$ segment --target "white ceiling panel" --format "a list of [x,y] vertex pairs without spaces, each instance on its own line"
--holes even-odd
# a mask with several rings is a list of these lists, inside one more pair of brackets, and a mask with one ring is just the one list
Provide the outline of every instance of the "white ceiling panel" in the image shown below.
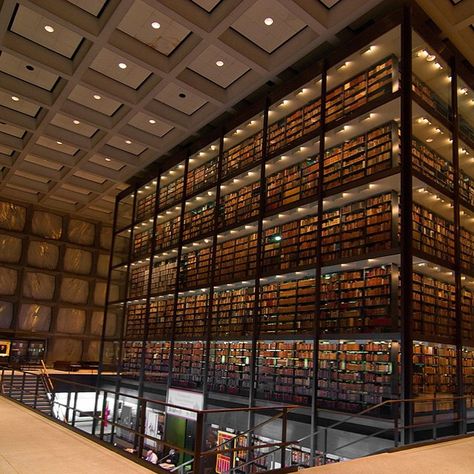
[[[215,46],[208,46],[188,67],[190,69],[223,88],[227,88],[249,70],[249,67],[225,52]],[[218,61],[223,63],[220,67],[217,63]]]
[[89,108],[106,115],[111,116],[119,109],[122,104],[115,100],[105,96],[99,92],[93,91],[81,85],[77,85],[71,92],[68,98],[69,99],[79,104]]
[[34,42],[66,57],[71,58],[74,54],[79,46],[83,38],[78,34],[46,17],[39,14],[35,11],[19,4],[13,23],[10,28],[10,30]]
[[105,183],[106,179],[96,174],[81,170],[77,170],[72,174],[77,177],[97,184],[101,184]]
[[35,117],[41,108],[35,104],[25,100],[17,96],[12,95],[0,90],[0,104],[6,107],[30,116]]
[[46,90],[51,91],[59,78],[60,77],[36,65],[31,64],[18,57],[12,55],[4,51],[1,51],[0,58],[0,71],[4,72],[17,78]]
[[138,155],[147,149],[145,146],[132,140],[132,139],[125,137],[116,135],[109,140],[107,144],[111,146],[122,150],[135,155]]
[[47,160],[41,157],[35,155],[29,154],[24,159],[25,162],[32,163],[41,166],[50,170],[59,171],[64,167],[60,164],[52,161]]
[[11,156],[14,152],[14,150],[6,146],[0,144],[0,153],[4,155]]
[[76,154],[78,150],[78,148],[68,145],[59,140],[57,140],[43,136],[38,138],[36,144],[46,147],[59,152],[67,154],[72,156]]
[[118,171],[122,170],[125,166],[125,164],[119,161],[103,155],[99,154],[95,154],[88,160],[91,162],[112,170],[117,171]]
[[304,28],[306,24],[287,9],[278,0],[258,0],[241,16],[233,23],[232,27],[241,34],[269,53],[271,53]]
[[[134,175],[201,130],[209,122],[213,122],[221,115],[241,109],[243,99],[269,82],[281,83],[283,71],[321,46],[340,47],[341,29],[350,35],[350,26],[362,16],[375,23],[391,8],[385,0],[158,0],[46,0],[0,0],[0,79],[0,148],[1,164],[0,197],[22,199],[55,209],[66,210],[81,216],[110,221],[114,197]],[[467,58],[472,57],[472,17],[455,18],[467,0],[456,6],[450,1],[436,2],[417,0],[439,24],[442,17],[440,40],[450,38]],[[377,6],[381,13],[368,13]]]
[[23,138],[24,134],[25,134],[25,130],[2,122],[0,122],[0,132],[2,132],[13,136],[19,138]]
[[168,83],[155,97],[155,99],[179,111],[188,115],[191,115],[207,103],[207,101],[201,97],[193,93],[186,89],[181,87],[174,83]]
[[101,11],[107,0],[66,0],[70,3],[95,16],[97,16]]
[[169,56],[189,34],[190,30],[181,25],[150,5],[140,0],[136,0],[117,28],[129,35],[163,54]]
[[162,137],[174,128],[174,127],[162,121],[155,117],[139,112],[130,120],[129,124],[139,129],[160,137]]
[[62,114],[58,113],[53,118],[50,123],[54,125],[84,136],[90,138],[95,134],[98,129],[94,127],[80,121],[80,120],[69,117]]
[[90,67],[95,70],[113,79],[134,89],[136,89],[150,76],[151,72],[123,57],[115,53],[108,49],[101,50],[92,63]]

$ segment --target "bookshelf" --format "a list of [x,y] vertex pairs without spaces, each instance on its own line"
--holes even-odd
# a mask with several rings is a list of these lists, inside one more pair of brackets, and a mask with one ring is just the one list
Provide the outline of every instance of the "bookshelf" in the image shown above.
[[296,341],[275,342],[271,341],[259,341],[257,351],[257,385],[256,389],[261,398],[277,400],[283,402],[306,405],[310,404],[311,396],[311,382],[313,375],[313,346],[312,342]]
[[315,307],[315,283],[314,278],[305,278],[296,280],[283,282],[277,281],[267,284],[261,286],[260,307],[260,330],[262,334],[311,334],[313,326]]
[[394,398],[392,374],[395,373],[395,364],[396,356],[392,342],[364,341],[350,342],[324,341],[320,343],[318,373],[318,395],[322,407],[352,412],[358,412],[368,406],[378,404],[387,399]]
[[319,171],[318,156],[313,156],[305,160],[290,167],[268,176],[266,182],[266,211],[273,211],[286,206],[290,206],[302,201],[306,201],[316,196],[318,187]]
[[454,170],[452,165],[437,153],[418,139],[414,138],[412,141],[412,158],[414,170],[429,178],[443,189],[453,193],[454,185]]
[[214,340],[224,339],[230,337],[236,338],[250,336],[252,328],[253,312],[255,297],[255,291],[254,287],[243,287],[234,289],[216,291],[214,294],[211,316],[211,335]]
[[169,370],[170,348],[170,342],[155,340],[153,341],[147,341],[145,349],[145,364],[144,368],[145,380],[156,383],[165,383],[168,375]]
[[323,189],[328,190],[367,177],[392,168],[396,163],[397,152],[393,149],[398,142],[398,126],[395,122],[391,122],[346,141],[342,144],[329,149],[325,152],[323,170]]
[[[440,395],[441,396],[448,397],[455,394],[456,390],[456,368],[457,364],[456,349],[454,346],[439,344],[435,344],[424,342],[415,342],[413,348],[413,365],[414,369],[413,384],[414,394],[422,398],[428,398]],[[420,413],[431,411],[433,406],[431,402],[423,402],[415,403],[415,410]],[[437,402],[437,410],[442,411],[453,410],[454,401]]]
[[172,386],[191,388],[197,388],[202,385],[203,377],[204,343],[199,341],[193,342],[180,341],[174,343],[174,359],[171,367],[172,373]]
[[413,276],[413,307],[414,329],[415,337],[428,337],[432,336],[443,339],[447,342],[453,343],[455,340],[456,330],[455,307],[455,285],[437,280],[431,277],[415,272]]
[[258,217],[260,206],[260,183],[256,182],[243,187],[233,192],[231,192],[223,196],[219,205],[218,224],[219,229],[232,227],[240,223],[254,220]]
[[412,81],[412,88],[414,95],[422,101],[426,105],[436,113],[440,115],[443,119],[449,120],[451,112],[451,107],[446,104],[444,100],[437,94],[424,82],[420,78],[413,74]]
[[384,266],[346,272],[336,272],[323,275],[321,286],[321,331],[325,333],[341,334],[348,333],[373,333],[393,331],[398,329],[398,319],[391,309],[396,306],[397,296],[398,278],[398,269],[394,266]]
[[250,359],[252,352],[252,346],[250,342],[244,341],[233,342],[217,341],[212,344],[210,349],[209,374],[209,383],[211,390],[218,392],[223,392],[232,394],[247,395],[250,387]]
[[263,132],[259,130],[259,132],[224,152],[222,167],[222,171],[223,177],[227,179],[230,176],[243,171],[253,166],[261,160],[262,154]]
[[394,245],[393,238],[394,233],[393,224],[393,214],[397,208],[397,196],[393,193],[384,193],[384,194],[349,204],[342,207],[326,211],[323,215],[322,250],[322,261],[324,265],[348,258],[359,258],[372,252],[380,252],[391,249]]
[[414,202],[413,209],[413,247],[422,254],[429,255],[449,264],[454,264],[454,254],[455,250],[454,237],[454,225],[449,221],[420,205]]
[[182,340],[195,339],[203,339],[205,336],[205,325],[208,308],[208,294],[192,295],[178,296],[177,305],[175,320],[176,319],[175,338]]
[[[474,294],[471,286],[474,275],[474,237],[469,220],[474,208],[474,178],[470,177],[469,157],[460,155],[461,171],[447,140],[462,144],[468,131],[456,129],[455,114],[443,99],[429,87],[437,85],[424,74],[406,78],[399,69],[400,45],[396,30],[387,31],[371,51],[354,50],[349,57],[335,56],[313,74],[289,81],[266,97],[265,108],[215,129],[213,135],[188,145],[184,151],[169,158],[174,167],[162,171],[156,193],[123,196],[124,207],[133,209],[128,227],[120,229],[132,237],[130,255],[122,248],[121,269],[127,288],[124,298],[124,366],[133,375],[145,343],[145,379],[195,389],[203,388],[204,367],[208,364],[207,390],[258,399],[310,405],[315,395],[317,407],[353,413],[411,391],[417,396],[456,393],[460,345],[474,348]],[[400,97],[407,91],[413,103],[412,115],[407,121]],[[436,131],[433,122],[443,129],[443,147],[423,134]],[[407,215],[413,224],[413,234],[404,241],[402,223]],[[407,352],[413,363],[414,377],[398,362]],[[439,196],[437,203],[414,191],[424,189]],[[417,339],[412,357],[406,326]],[[432,117],[423,132],[417,117]],[[465,366],[471,368],[472,352],[464,353]],[[408,209],[406,196],[410,191],[414,202]],[[463,366],[465,377],[473,374]],[[400,89],[410,81],[409,91]],[[315,349],[313,341],[323,341]],[[407,170],[408,157],[413,165]]]
[[231,281],[238,281],[246,279],[250,279],[255,277],[256,266],[257,234],[253,233],[248,235],[234,239],[228,240],[217,245],[215,268],[215,284],[220,284],[227,283]]

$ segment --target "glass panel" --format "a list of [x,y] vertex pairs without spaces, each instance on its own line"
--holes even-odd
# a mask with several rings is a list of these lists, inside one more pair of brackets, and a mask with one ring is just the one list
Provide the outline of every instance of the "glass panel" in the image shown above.
[[305,136],[307,139],[314,138],[319,131],[321,114],[321,78],[317,77],[271,106],[269,110],[268,152],[271,157],[276,153],[285,151],[299,143],[303,142]]
[[337,123],[362,113],[366,113],[379,104],[384,96],[388,96],[398,90],[398,63],[400,55],[400,26],[380,36],[374,41],[335,66],[329,69],[327,81],[326,120],[327,124]]
[[157,183],[157,179],[153,179],[144,185],[140,187],[137,191],[137,201],[135,213],[135,222],[139,223],[153,217],[155,210],[156,197]]
[[474,92],[461,77],[458,77],[458,103],[459,123],[461,136],[464,137],[472,143],[474,143]]
[[412,36],[413,48],[413,55],[412,66],[413,72],[412,89],[416,98],[422,101],[431,113],[443,119],[447,120],[451,120],[451,71],[448,65],[436,52],[421,36],[414,32]]
[[224,138],[224,148],[222,170],[222,177],[229,178],[250,169],[254,168],[262,158],[262,142],[263,114],[258,114],[245,123],[227,133]]
[[132,224],[134,200],[136,194],[132,193],[127,195],[118,202],[117,208],[116,219],[117,217],[116,229],[120,230],[126,228]]
[[186,187],[186,197],[194,196],[197,193],[212,188],[215,184],[217,180],[219,152],[219,141],[211,143],[189,158],[189,166]]

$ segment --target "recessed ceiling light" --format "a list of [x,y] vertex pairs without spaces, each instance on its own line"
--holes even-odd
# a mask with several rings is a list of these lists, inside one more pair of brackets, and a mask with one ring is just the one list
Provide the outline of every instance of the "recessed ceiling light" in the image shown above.
[[16,96],[11,96],[11,99],[14,101],[19,101],[20,99]]
[[155,29],[159,29],[161,26],[159,22],[155,21],[151,23],[152,28]]
[[73,123],[76,125],[80,124],[80,121],[78,120],[73,120]]
[[107,157],[106,156],[105,161],[110,162],[111,160],[111,159]]
[[222,67],[224,64],[224,62],[222,60],[218,60],[217,62],[216,60],[216,64],[218,67]]
[[53,27],[49,25],[47,25],[43,28],[49,33],[53,33],[55,31]]
[[126,140],[125,142],[126,144],[130,144],[133,143],[129,140]]
[[273,24],[273,19],[270,17],[266,17],[264,21],[265,25],[270,26]]
[[124,69],[128,68],[127,67],[127,64],[126,64],[122,62],[118,64],[119,68]]
[[59,145],[62,145],[62,142],[61,141],[57,141],[55,142]]
[[100,100],[101,98],[101,96],[97,94],[93,95],[93,98],[96,100]]
[[181,98],[185,98],[186,96],[186,94],[184,93],[180,93],[179,96]]
[[152,119],[150,119],[149,122],[151,124],[155,124],[156,122],[156,120]]

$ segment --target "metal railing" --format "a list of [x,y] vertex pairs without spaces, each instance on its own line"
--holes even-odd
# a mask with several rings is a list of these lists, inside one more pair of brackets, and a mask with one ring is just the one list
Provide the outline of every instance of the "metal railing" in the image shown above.
[[[184,473],[191,469],[193,473],[202,473],[205,469],[215,465],[217,456],[224,456],[233,459],[236,452],[246,452],[251,457],[260,458],[252,453],[257,450],[266,449],[280,453],[280,465],[285,465],[285,448],[297,441],[287,441],[288,412],[301,407],[294,405],[275,405],[255,407],[221,408],[200,410],[184,407],[161,401],[72,381],[68,381],[48,374],[48,385],[52,388],[53,414],[56,421],[62,422],[79,431],[107,443],[125,455],[135,459],[142,463],[148,449],[153,449],[162,453],[174,449],[180,454],[180,461],[174,465],[165,467],[146,463],[147,467],[151,470]],[[159,410],[166,412],[171,409],[185,411],[194,424],[194,442],[192,447],[180,446],[147,429],[148,410]],[[0,374],[0,381],[3,395],[22,402],[24,394],[33,395],[35,402],[30,407],[35,408],[40,386],[43,382],[43,374],[2,367]],[[235,434],[233,438],[216,445],[207,443],[213,423],[223,425],[229,416],[237,416],[240,420],[249,419],[250,414],[263,419],[250,428]],[[268,427],[280,437],[280,441],[256,444],[252,441],[252,434],[263,427]],[[98,402],[92,410],[85,411],[77,407],[84,392],[96,394]],[[25,380],[25,376],[36,377],[36,390],[30,390],[17,380]],[[131,420],[123,415],[123,406],[128,404],[136,407],[135,417]],[[249,440],[248,445],[235,447],[233,443],[240,437]],[[159,461],[166,460],[169,455],[165,455]],[[60,397],[60,393],[65,394],[65,399]],[[122,405],[122,414],[117,408]]]
[[[315,432],[294,440],[287,440],[288,413],[300,407],[295,405],[281,405],[197,410],[131,394],[54,377],[48,374],[48,387],[52,389],[51,396],[55,417],[83,433],[105,442],[142,463],[148,448],[160,452],[158,465],[146,463],[147,467],[158,472],[175,472],[181,474],[191,470],[195,473],[201,473],[214,468],[217,459],[228,459],[220,471],[226,473],[249,472],[264,458],[272,458],[280,470],[299,467],[291,462],[291,449],[295,446],[302,448],[311,442],[316,448],[308,464],[313,465],[327,464],[329,458],[339,455],[348,459],[347,451],[359,443],[364,443],[366,448],[374,438],[383,439],[386,449],[414,442],[406,434],[415,430],[427,433],[427,439],[435,440],[446,435],[442,430],[449,425],[457,425],[457,434],[466,434],[474,422],[474,395],[443,397],[416,398],[404,400],[387,400],[355,414],[348,415],[328,426],[319,428]],[[148,423],[151,412],[167,412],[171,410],[185,410],[194,427],[192,445],[183,447],[172,441],[163,438],[163,434],[148,430]],[[26,396],[33,400],[29,407],[36,408],[44,373],[27,372],[16,369],[2,368],[0,374],[0,384],[4,395],[23,403]],[[218,444],[211,435],[212,425],[232,426],[231,417],[241,420],[251,415],[257,418],[254,426],[236,431],[233,436]],[[350,423],[364,424],[379,414],[382,408],[391,413],[391,418],[379,418],[369,434],[350,433],[352,438],[340,444],[335,443],[337,431],[346,430]],[[87,410],[78,406],[84,393],[94,393],[97,401],[93,409]],[[179,453],[179,461],[163,466],[172,448]],[[257,435],[262,428],[271,433],[273,440],[269,442],[260,441]],[[402,424],[404,410],[409,410],[416,415],[411,424]],[[135,406],[135,414],[131,417],[124,415],[124,406]],[[35,378],[34,388],[25,387],[26,376]],[[381,447],[375,447],[365,455],[376,453]],[[240,463],[236,463],[237,456],[244,458]],[[64,394],[61,398],[54,388]]]

